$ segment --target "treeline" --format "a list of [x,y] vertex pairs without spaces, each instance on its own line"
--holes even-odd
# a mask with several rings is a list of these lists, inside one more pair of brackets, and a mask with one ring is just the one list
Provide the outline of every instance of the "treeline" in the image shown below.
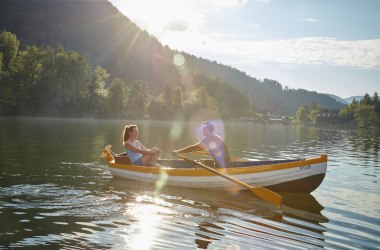
[[121,78],[114,78],[101,66],[92,67],[89,58],[73,50],[67,50],[61,46],[51,47],[27,46],[25,50],[19,50],[20,43],[15,34],[3,31],[0,35],[0,114],[18,116],[53,116],[76,117],[100,117],[132,119],[144,119],[149,118],[166,120],[171,119],[185,119],[201,109],[210,111],[216,116],[226,119],[252,114],[250,99],[244,92],[218,79],[214,79],[200,74],[192,74],[192,89],[187,89],[183,92],[184,86],[180,83],[166,83],[163,91],[157,95],[151,94],[148,82],[140,80],[126,83]]
[[362,128],[369,127],[373,126],[380,127],[380,102],[379,97],[377,92],[375,92],[372,98],[367,92],[364,96],[359,102],[354,99],[351,104],[347,105],[347,106],[340,110],[339,116],[345,121],[356,121],[357,125]]
[[306,105],[301,105],[298,109],[295,116],[297,123],[302,124],[306,123],[315,125],[316,124],[345,124],[349,123],[354,124],[361,128],[376,127],[380,127],[380,102],[379,97],[376,91],[372,97],[367,93],[364,96],[362,100],[358,101],[353,99],[352,103],[339,110],[332,110],[323,108],[319,106],[314,103],[312,106]]

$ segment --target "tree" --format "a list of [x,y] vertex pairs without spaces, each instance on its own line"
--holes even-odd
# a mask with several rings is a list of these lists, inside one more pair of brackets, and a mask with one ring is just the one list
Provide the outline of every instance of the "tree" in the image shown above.
[[174,101],[174,95],[173,86],[170,84],[166,84],[164,87],[163,96],[163,100],[165,105],[164,107],[167,119],[168,118],[173,118],[174,116],[174,105],[173,107]]
[[3,54],[4,53],[0,52],[0,83],[1,85],[1,80],[3,72]]
[[14,88],[10,79],[9,78],[9,67],[11,63],[16,57],[18,52],[19,46],[19,42],[17,39],[16,35],[5,31],[0,34],[0,113],[4,113],[11,108],[10,107],[16,103],[15,96]]
[[74,51],[57,50],[55,55],[54,66],[56,81],[54,85],[55,97],[54,104],[59,111],[59,115],[70,116],[83,112],[83,107],[80,106],[84,97],[82,93],[85,88],[87,87],[86,84],[89,80],[89,63],[87,58]]
[[120,118],[124,117],[125,113],[126,96],[125,89],[125,84],[123,80],[121,79],[115,79],[111,82],[108,92],[109,90],[109,104],[110,112],[112,116]]
[[372,126],[380,126],[380,122],[379,117],[376,113],[375,111],[375,107],[374,106],[364,105],[360,105],[355,109],[354,114],[354,115],[357,121],[359,127],[364,128],[366,128]]
[[150,100],[149,89],[146,81],[135,81],[128,87],[127,94],[127,111],[126,111],[129,119],[141,118],[145,118],[146,116],[146,109],[148,105]]
[[17,55],[20,43],[15,34],[13,34],[10,32],[5,32],[5,31],[0,34],[0,53],[2,53],[2,62],[4,69],[8,69],[9,65],[10,65],[11,61],[15,59]]
[[102,115],[107,115],[107,111],[108,111],[106,106],[108,94],[108,90],[106,88],[106,81],[110,75],[107,70],[101,67],[102,66],[97,66],[92,72],[88,86],[85,92],[86,103],[87,107],[86,109],[88,113],[93,114],[99,115],[104,116]]
[[307,119],[307,106],[305,105],[303,105],[299,107],[296,113],[296,119],[300,124],[304,124]]
[[188,117],[194,112],[195,112],[200,109],[204,109],[207,110],[212,111],[220,115],[217,106],[216,101],[213,97],[209,96],[207,91],[204,87],[200,87],[192,92],[189,98],[184,102],[183,113],[184,117]]
[[374,105],[375,107],[375,111],[380,118],[380,102],[379,97],[377,92],[375,92],[373,98]]
[[12,90],[10,85],[6,78],[6,72],[7,71],[3,70],[3,53],[0,52],[0,114],[5,113],[9,107],[12,102],[13,96]]
[[347,120],[354,119],[354,111],[358,105],[358,104],[354,99],[352,103],[348,105],[341,109],[339,113],[339,117],[343,118]]
[[17,113],[20,115],[38,114],[38,111],[44,109],[44,102],[46,102],[46,95],[49,93],[53,83],[49,83],[49,86],[45,86],[43,81],[42,81],[44,73],[43,72],[50,69],[46,69],[48,64],[48,55],[52,55],[53,53],[50,48],[44,49],[34,46],[27,46],[26,51],[20,51],[17,57],[13,60],[12,65],[9,70],[9,76],[13,86],[12,86],[17,105],[16,104]]
[[182,92],[181,87],[178,87],[174,89],[174,91],[173,96],[174,94],[173,101],[173,106],[175,114],[178,115],[178,111],[179,112],[182,110],[183,106]]
[[319,109],[312,109],[309,114],[309,118],[312,122],[315,125],[317,121],[317,119],[320,114],[320,113]]
[[363,98],[360,102],[360,104],[365,105],[372,105],[373,103],[373,102],[371,98],[368,93],[366,93]]
[[160,120],[165,120],[167,119],[167,115],[165,110],[166,106],[162,98],[158,97],[157,97],[150,102],[148,106],[147,111],[150,117],[150,118]]

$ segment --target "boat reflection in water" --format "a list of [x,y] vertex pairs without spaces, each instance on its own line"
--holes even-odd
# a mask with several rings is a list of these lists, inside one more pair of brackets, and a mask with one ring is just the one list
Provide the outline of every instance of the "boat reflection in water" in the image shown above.
[[137,245],[141,242],[151,241],[150,247],[159,237],[177,237],[173,246],[183,246],[189,243],[181,242],[192,238],[196,246],[201,249],[225,246],[226,242],[232,242],[230,247],[239,246],[242,250],[254,246],[266,248],[271,247],[282,247],[289,245],[308,248],[313,247],[321,247],[325,245],[323,234],[326,230],[322,223],[327,223],[328,219],[322,214],[324,207],[310,194],[290,194],[282,193],[283,199],[283,205],[279,207],[271,204],[260,199],[248,191],[233,192],[204,189],[191,189],[165,186],[160,192],[156,192],[156,185],[114,177],[110,183],[110,187],[117,193],[127,192],[130,198],[126,198],[127,205],[125,214],[129,221],[129,232],[140,232],[128,236],[128,241]]

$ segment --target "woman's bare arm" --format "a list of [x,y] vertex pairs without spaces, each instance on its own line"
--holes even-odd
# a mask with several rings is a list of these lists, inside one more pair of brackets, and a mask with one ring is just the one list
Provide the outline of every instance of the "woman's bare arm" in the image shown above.
[[125,142],[124,145],[126,148],[132,151],[143,154],[144,155],[152,155],[156,153],[154,152],[153,152],[145,147],[140,143],[140,145],[143,147],[140,149],[138,148],[129,142]]

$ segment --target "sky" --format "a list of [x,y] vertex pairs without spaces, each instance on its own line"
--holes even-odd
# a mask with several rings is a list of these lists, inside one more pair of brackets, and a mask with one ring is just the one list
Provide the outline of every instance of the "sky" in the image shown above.
[[294,89],[300,88],[321,93],[328,93],[344,98],[369,94],[380,93],[380,1],[376,0],[158,0],[109,0],[116,8],[141,28],[157,38],[162,44],[174,49],[236,68],[255,78],[262,79],[267,78],[275,80],[285,86]]

